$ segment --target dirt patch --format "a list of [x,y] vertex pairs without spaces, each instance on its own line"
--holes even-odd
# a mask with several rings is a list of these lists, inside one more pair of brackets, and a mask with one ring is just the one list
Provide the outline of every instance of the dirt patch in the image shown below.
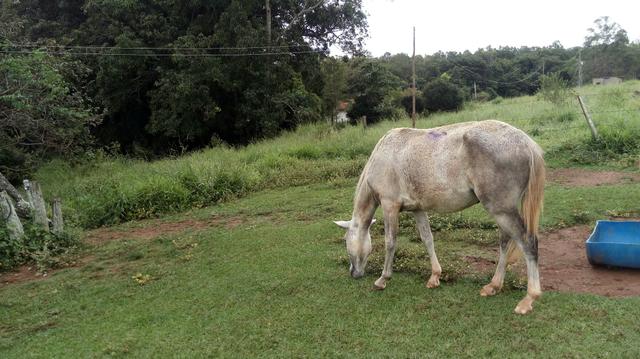
[[[472,266],[476,270],[480,272],[491,273],[495,270],[496,266],[496,262],[482,257],[476,256],[464,256],[464,260]],[[497,251],[496,253],[496,260],[497,258]]]
[[160,220],[152,220],[144,222],[142,227],[123,229],[116,229],[107,227],[94,230],[87,233],[84,240],[91,244],[99,244],[109,241],[127,238],[149,240],[157,237],[163,235],[179,233],[188,230],[197,230],[214,227],[218,227],[222,226],[227,229],[233,229],[242,224],[245,220],[241,217],[214,217],[206,220],[193,220],[189,219],[176,222],[164,222]]
[[[176,222],[164,222],[160,220],[152,220],[142,221],[142,226],[140,227],[126,229],[122,228],[116,229],[107,227],[89,231],[82,240],[92,245],[98,245],[110,241],[124,239],[129,239],[150,240],[162,235],[179,233],[188,230],[197,230],[214,227],[223,227],[227,229],[233,229],[245,223],[246,218],[239,216],[219,216],[204,220],[184,220]],[[70,267],[81,267],[93,260],[93,256],[89,255],[69,264],[71,265],[61,268],[53,268],[44,273],[40,273],[35,266],[25,265],[19,267],[9,272],[0,272],[0,287],[12,284],[46,279],[59,270]]]
[[539,244],[541,279],[544,289],[551,290],[591,293],[612,297],[640,296],[640,270],[597,267],[590,265],[586,256],[585,241],[593,229],[591,226],[578,226],[563,229],[542,235]]
[[549,170],[547,173],[547,180],[556,183],[567,186],[578,187],[586,187],[606,185],[637,183],[640,182],[640,174],[636,173],[609,171],[593,171],[584,169],[572,168],[563,168],[561,169]]
[[[640,270],[615,268],[597,267],[590,265],[586,257],[585,242],[593,228],[586,225],[582,225],[540,234],[539,247],[539,263],[541,282],[544,290],[567,292],[589,293],[612,297],[640,296]],[[488,274],[495,272],[495,264],[488,260],[477,257],[466,257],[465,259],[477,270]],[[520,271],[521,275],[526,276],[526,270],[523,263],[518,263],[512,270]]]
[[11,284],[39,280],[47,278],[50,273],[39,273],[34,267],[30,266],[20,266],[20,267],[10,272],[6,272],[0,273],[0,287]]

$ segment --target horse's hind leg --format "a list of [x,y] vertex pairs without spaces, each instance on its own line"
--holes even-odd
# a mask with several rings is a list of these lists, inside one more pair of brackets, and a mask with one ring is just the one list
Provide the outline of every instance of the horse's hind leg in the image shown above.
[[414,212],[414,215],[419,233],[429,255],[431,266],[431,275],[425,286],[429,288],[436,288],[440,285],[439,279],[441,275],[441,267],[437,258],[435,251],[432,232],[431,232],[428,218],[425,212]]
[[490,283],[484,286],[480,291],[480,296],[492,296],[498,293],[502,288],[504,281],[506,267],[507,261],[507,253],[508,245],[510,241],[510,237],[508,233],[501,229],[500,242],[500,251],[499,258],[495,273]]
[[516,209],[506,212],[494,213],[494,216],[499,226],[512,240],[516,242],[523,251],[527,267],[528,278],[527,295],[518,304],[514,311],[519,314],[525,314],[532,310],[533,302],[541,295],[541,291],[538,267],[538,253],[537,238],[525,238],[526,233],[522,219]]
[[383,271],[381,276],[374,284],[374,289],[383,290],[386,286],[386,281],[391,278],[396,245],[396,239],[399,227],[399,218],[400,204],[392,202],[381,201],[384,217],[385,239],[385,258]]

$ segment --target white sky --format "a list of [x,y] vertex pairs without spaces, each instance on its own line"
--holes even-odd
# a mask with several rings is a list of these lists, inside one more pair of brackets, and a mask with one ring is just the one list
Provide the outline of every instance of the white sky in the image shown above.
[[495,48],[502,46],[549,46],[557,39],[566,48],[582,45],[588,28],[593,26],[593,21],[600,16],[609,16],[611,21],[616,22],[627,31],[630,41],[640,41],[640,1],[634,0],[621,1],[617,0],[584,1],[542,0],[533,1],[481,0],[472,1],[452,0],[437,1],[419,0],[363,0],[363,7],[368,16],[370,38],[366,42],[365,48],[374,56],[380,56],[387,52],[394,54],[403,52],[408,54],[412,53],[412,27],[416,26],[416,54],[432,54],[438,51],[473,51],[490,45]]

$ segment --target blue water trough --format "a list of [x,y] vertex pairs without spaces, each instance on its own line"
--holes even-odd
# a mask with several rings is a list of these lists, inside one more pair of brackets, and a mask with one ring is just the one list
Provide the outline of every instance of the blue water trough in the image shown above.
[[636,268],[640,269],[640,221],[614,221],[598,220],[594,230],[586,242],[587,258],[592,265],[599,265],[621,267]]

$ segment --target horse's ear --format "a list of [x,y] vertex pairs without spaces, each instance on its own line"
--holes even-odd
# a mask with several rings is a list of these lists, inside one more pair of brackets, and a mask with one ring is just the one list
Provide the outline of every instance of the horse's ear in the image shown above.
[[344,229],[349,229],[350,227],[351,221],[334,221],[335,224]]

